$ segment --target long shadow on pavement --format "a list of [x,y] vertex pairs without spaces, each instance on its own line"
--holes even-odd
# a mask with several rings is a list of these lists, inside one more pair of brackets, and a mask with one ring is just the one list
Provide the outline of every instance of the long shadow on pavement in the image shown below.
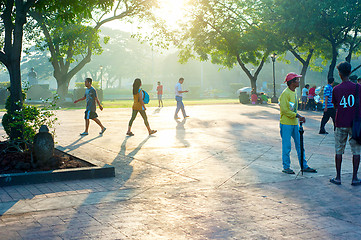
[[[88,225],[87,222],[82,222],[81,226],[86,232],[88,227],[92,228],[93,224],[97,224],[97,221],[93,217],[95,216],[100,218],[104,218],[104,214],[100,209],[87,205],[91,205],[103,202],[108,197],[119,200],[128,200],[132,197],[133,189],[124,189],[117,192],[111,191],[97,195],[95,196],[91,194],[84,200],[83,205],[77,208],[78,211],[74,214],[68,224],[68,229],[62,235],[66,237],[69,236],[73,237],[72,233],[74,232],[74,226],[79,225],[79,218],[77,214],[83,217],[84,213],[88,214],[90,221]],[[126,153],[126,144],[130,137],[125,138],[121,145],[120,151],[111,164],[117,169],[117,173],[120,177],[121,181],[117,179],[116,183],[118,184],[117,189],[121,188],[130,178],[133,172],[133,166],[131,166],[131,162],[134,160],[134,156],[138,153],[151,136],[147,136],[134,150],[127,154]],[[81,238],[85,235],[80,234]]]

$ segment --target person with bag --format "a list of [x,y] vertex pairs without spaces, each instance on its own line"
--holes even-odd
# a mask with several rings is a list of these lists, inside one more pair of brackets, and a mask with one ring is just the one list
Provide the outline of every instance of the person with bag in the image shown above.
[[129,122],[128,129],[126,135],[130,136],[134,136],[134,135],[131,131],[132,124],[136,117],[138,112],[140,113],[144,121],[144,123],[149,133],[149,135],[151,135],[157,132],[157,130],[152,130],[149,125],[146,113],[146,109],[145,104],[143,98],[143,94],[144,94],[140,87],[141,87],[141,79],[138,78],[134,80],[133,87],[133,98],[134,102],[132,108],[132,116]]
[[360,153],[361,145],[357,143],[357,142],[352,135],[352,128],[355,117],[360,119],[360,100],[361,88],[356,88],[357,84],[353,83],[349,79],[351,72],[351,65],[347,62],[341,62],[337,67],[342,83],[336,86],[333,90],[333,94],[332,102],[336,110],[335,127],[336,125],[335,136],[335,157],[336,177],[331,179],[330,182],[337,185],[341,185],[341,170],[342,158],[348,137],[349,137],[349,143],[351,147],[351,151],[353,156],[353,175],[351,185],[361,185],[361,180],[357,176],[360,160]]

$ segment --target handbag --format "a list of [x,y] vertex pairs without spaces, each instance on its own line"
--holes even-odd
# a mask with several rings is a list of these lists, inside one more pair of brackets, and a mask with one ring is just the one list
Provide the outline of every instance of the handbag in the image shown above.
[[359,108],[359,94],[358,87],[359,89],[359,84],[356,84],[355,99],[355,115],[353,120],[352,129],[352,136],[351,138],[355,140],[358,144],[361,144],[361,120],[359,116],[360,109]]

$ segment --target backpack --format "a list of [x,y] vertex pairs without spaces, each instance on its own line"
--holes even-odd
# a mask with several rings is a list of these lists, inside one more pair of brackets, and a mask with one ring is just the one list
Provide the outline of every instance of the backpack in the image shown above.
[[358,90],[359,84],[356,84],[355,99],[355,105],[356,109],[355,110],[355,114],[352,127],[352,139],[353,139],[359,144],[361,144],[361,120],[359,117],[359,113],[360,109],[359,104],[359,92]]
[[144,90],[142,90],[143,94],[143,100],[144,104],[148,104],[150,100],[149,94]]

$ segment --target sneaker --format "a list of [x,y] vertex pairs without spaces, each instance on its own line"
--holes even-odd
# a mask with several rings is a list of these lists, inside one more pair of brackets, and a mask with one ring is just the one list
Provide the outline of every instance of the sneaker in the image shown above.
[[309,167],[307,167],[307,168],[303,170],[303,172],[316,173],[317,173],[317,170]]
[[88,135],[88,132],[84,132],[80,134],[80,136],[84,136]]
[[288,174],[295,174],[295,173],[292,169],[288,168],[289,169],[283,169],[282,172]]
[[176,116],[175,115],[174,119],[180,119],[180,117]]
[[105,126],[99,133],[100,135],[104,133],[106,130]]
[[185,118],[189,118],[188,114],[187,116],[183,117]]
[[328,134],[328,132],[324,131],[319,131],[319,134]]

